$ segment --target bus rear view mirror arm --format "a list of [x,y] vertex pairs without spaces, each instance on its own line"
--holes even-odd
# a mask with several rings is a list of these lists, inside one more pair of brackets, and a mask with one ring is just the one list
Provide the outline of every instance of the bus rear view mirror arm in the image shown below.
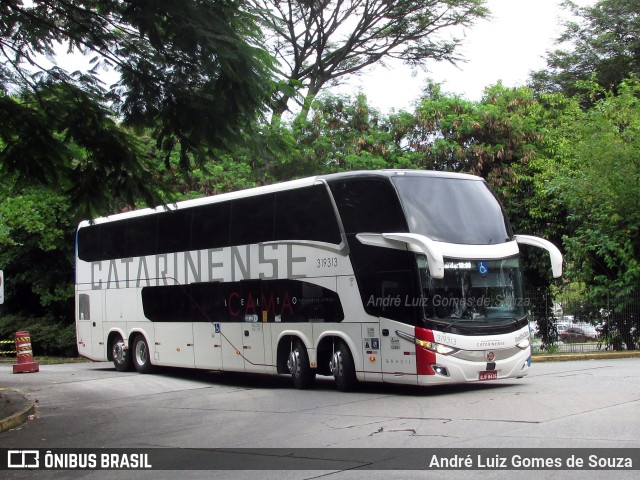
[[550,255],[553,277],[558,278],[562,276],[562,263],[563,261],[561,252],[554,244],[544,239],[538,237],[526,235],[515,235],[514,237],[518,244],[524,244],[534,246],[548,251]]
[[440,279],[444,278],[444,261],[442,253],[434,241],[422,235],[410,233],[384,233],[380,234],[357,234],[356,237],[361,243],[366,245],[397,249],[407,249],[416,252],[424,253],[427,257],[429,271],[432,278],[436,279]]

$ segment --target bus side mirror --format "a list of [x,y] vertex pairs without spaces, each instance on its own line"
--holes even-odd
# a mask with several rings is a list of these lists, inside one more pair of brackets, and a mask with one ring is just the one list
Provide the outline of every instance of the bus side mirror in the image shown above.
[[443,255],[438,247],[436,242],[422,235],[411,233],[386,233],[378,234],[360,233],[355,236],[362,244],[372,246],[413,251],[414,252],[426,254],[428,261],[428,267],[432,278],[436,279],[440,279],[444,278],[444,262]]
[[558,278],[562,276],[562,263],[563,261],[561,252],[554,244],[544,239],[538,237],[526,235],[515,235],[514,237],[518,244],[525,244],[541,248],[549,252],[551,261],[552,273],[554,278]]

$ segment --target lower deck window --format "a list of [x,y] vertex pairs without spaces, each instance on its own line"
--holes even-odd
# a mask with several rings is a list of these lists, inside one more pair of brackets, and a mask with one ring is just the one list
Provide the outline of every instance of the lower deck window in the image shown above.
[[155,322],[341,322],[344,318],[344,313],[337,293],[323,287],[307,282],[296,280],[247,280],[239,282],[196,283],[185,285],[146,287],[142,289],[142,298],[145,317]]

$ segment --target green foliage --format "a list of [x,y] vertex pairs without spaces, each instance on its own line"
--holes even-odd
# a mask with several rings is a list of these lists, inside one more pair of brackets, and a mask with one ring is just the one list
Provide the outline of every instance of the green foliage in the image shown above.
[[[244,1],[197,0],[162,2],[149,2],[145,0],[82,0],[71,3],[37,0],[32,3],[9,0],[0,3],[0,173],[13,176],[24,186],[36,182],[69,191],[73,203],[87,216],[107,211],[113,198],[123,198],[129,205],[139,198],[155,205],[163,200],[150,177],[152,159],[132,135],[117,122],[138,129],[150,129],[158,151],[168,159],[174,150],[178,151],[180,168],[187,170],[193,162],[202,164],[212,148],[224,148],[237,141],[269,102],[272,91],[272,60],[263,49],[256,47],[260,41],[260,32]],[[43,58],[52,59],[61,43],[90,57],[91,67],[87,72],[69,72]],[[112,68],[121,76],[115,85],[104,86],[99,77],[103,68]]]
[[623,80],[631,74],[640,75],[640,6],[636,0],[599,0],[594,5],[581,7],[568,0],[563,4],[572,14],[574,19],[565,23],[565,30],[557,42],[562,47],[547,54],[547,68],[532,74],[531,81],[535,90],[541,92],[560,91],[572,96],[585,91],[578,82],[592,79],[605,89],[614,91]]
[[4,315],[0,317],[0,340],[11,340],[15,339],[15,333],[19,331],[25,331],[29,332],[33,353],[35,355],[48,355],[69,357],[77,355],[75,326],[73,323],[63,322],[50,317],[42,317],[38,318],[15,315]]
[[574,125],[574,140],[568,148],[572,155],[558,168],[555,179],[549,182],[550,193],[557,197],[567,209],[571,232],[565,239],[573,272],[577,279],[586,282],[602,295],[610,291],[619,296],[626,296],[632,293],[640,283],[640,194],[638,187],[640,180],[640,85],[634,78],[618,86],[618,95],[609,94],[596,103],[592,109],[583,113],[578,123]]
[[56,318],[68,321],[72,317],[73,279],[73,236],[75,228],[70,210],[68,197],[48,190],[30,188],[23,191],[9,192],[0,195],[0,264],[5,274],[5,307],[7,311],[29,315],[41,315],[46,313]]
[[[548,70],[533,76],[535,89],[490,86],[479,102],[444,94],[437,85],[429,84],[413,110],[384,115],[368,105],[365,96],[345,97],[318,94],[326,84],[382,58],[398,56],[417,64],[426,58],[454,60],[457,42],[425,36],[376,53],[375,46],[357,52],[328,41],[316,63],[306,56],[276,85],[271,78],[272,59],[258,45],[264,43],[248,3],[232,0],[149,2],[143,0],[58,2],[36,1],[32,5],[10,0],[0,2],[0,144],[0,266],[5,272],[6,304],[0,308],[0,336],[11,336],[16,330],[29,329],[38,353],[73,353],[73,254],[75,226],[81,218],[152,204],[216,194],[311,175],[360,169],[399,168],[431,169],[474,173],[487,179],[503,202],[516,232],[545,236],[566,251],[566,295],[574,285],[585,285],[574,298],[613,296],[620,308],[611,313],[611,335],[626,336],[637,323],[637,306],[617,301],[636,291],[640,283],[640,83],[627,73],[638,71],[638,7],[629,0],[602,0],[593,7],[575,10],[582,20],[568,26],[564,38],[575,41],[575,50],[550,53]],[[340,5],[363,9],[378,5],[389,13],[384,29],[364,32],[388,40],[394,27],[399,38],[420,26],[467,25],[487,14],[482,0],[363,3],[355,0]],[[53,54],[58,41],[95,56],[88,72],[71,72],[38,64],[43,56]],[[523,247],[528,290],[544,290],[551,284],[547,255]],[[305,38],[328,34],[315,6],[293,2],[295,29],[311,16],[319,21]],[[280,123],[279,115],[299,89],[307,89],[302,115],[290,124]],[[262,11],[282,58],[288,57],[286,33],[271,12]],[[97,77],[102,67],[116,69],[122,77],[114,86],[104,86]],[[430,15],[441,8],[460,15],[442,24]],[[259,115],[269,104],[276,114],[270,125]],[[284,9],[289,1],[264,1]],[[551,326],[549,312],[535,312]],[[340,19],[338,10],[327,18]],[[269,102],[276,89],[276,104]]]
[[114,198],[121,198],[130,204],[140,197],[151,203],[159,203],[160,195],[151,188],[148,159],[133,136],[121,128],[113,121],[111,112],[102,104],[104,97],[99,91],[84,90],[73,85],[65,85],[59,82],[48,80],[39,82],[37,93],[26,91],[19,96],[12,97],[0,95],[0,174],[14,179],[17,188],[39,183],[69,194],[71,203],[79,209],[82,216],[91,217],[98,211],[104,211]]

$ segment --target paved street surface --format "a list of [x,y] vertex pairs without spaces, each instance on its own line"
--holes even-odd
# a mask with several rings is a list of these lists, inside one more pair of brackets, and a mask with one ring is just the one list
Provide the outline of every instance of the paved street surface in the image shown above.
[[[291,388],[289,378],[168,369],[152,375],[116,372],[110,363],[88,363],[41,366],[40,373],[13,375],[10,365],[0,365],[0,386],[20,391],[38,403],[36,416],[20,428],[0,433],[0,448],[132,447],[227,448],[252,447],[365,448],[639,448],[640,442],[640,358],[537,363],[525,379],[449,387],[417,388],[369,384],[352,393],[337,393],[332,381],[320,378],[315,390],[301,391]],[[422,478],[444,474],[449,478],[470,478],[479,474],[486,478],[513,478],[514,474],[529,478],[637,478],[638,471],[605,471],[453,472],[366,472],[346,471],[330,472],[265,472],[260,478],[315,478],[323,475],[331,479],[356,478]],[[125,472],[62,472],[32,472],[31,478],[128,478]],[[179,472],[181,478],[255,478],[255,472],[240,471],[210,472]],[[138,478],[176,478],[177,472],[134,472]]]

